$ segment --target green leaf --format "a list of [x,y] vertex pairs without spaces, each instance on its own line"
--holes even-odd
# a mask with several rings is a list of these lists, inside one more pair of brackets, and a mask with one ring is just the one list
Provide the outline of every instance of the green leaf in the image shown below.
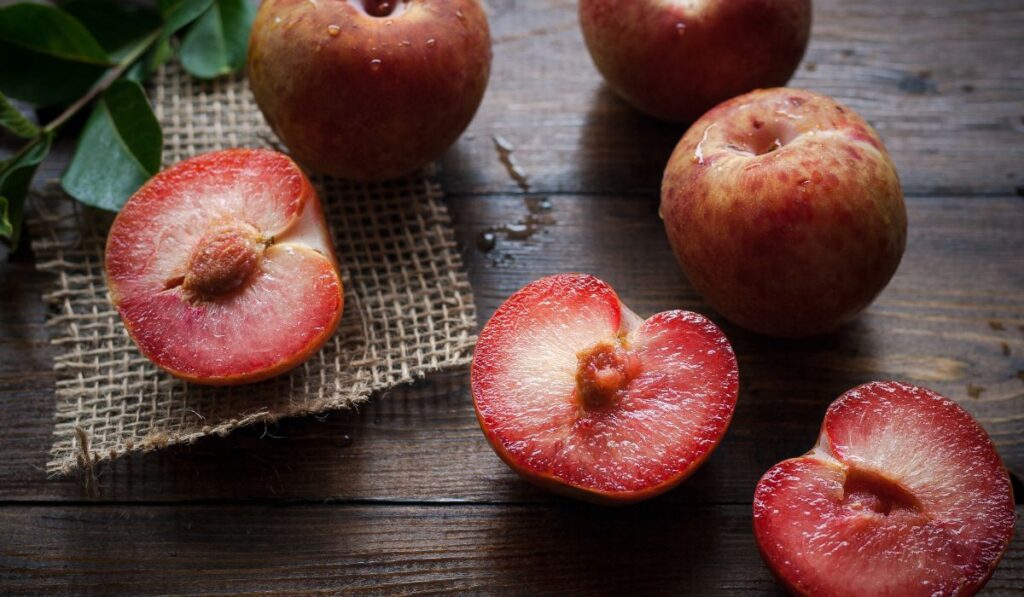
[[132,65],[126,72],[124,76],[126,78],[141,83],[147,81],[155,72],[158,68],[172,57],[174,53],[173,49],[168,39],[162,35],[146,52],[143,56]]
[[145,64],[142,69],[135,69],[130,78],[136,78],[141,75],[148,79],[148,74],[153,72],[173,55],[173,49],[169,42],[172,35],[195,20],[209,8],[213,0],[158,0],[157,4],[164,22],[164,30],[154,49],[144,58]]
[[62,185],[68,193],[83,203],[107,210],[117,211],[134,191],[159,170],[162,147],[162,132],[141,86],[135,81],[123,79],[116,82],[100,97],[82,131],[72,161],[62,179]]
[[0,93],[41,106],[56,104],[80,96],[95,82],[112,63],[106,51],[79,21],[60,9],[45,5],[21,3],[0,9]]
[[95,38],[112,60],[119,62],[129,55],[136,45],[162,26],[162,20],[156,12],[140,5],[109,0],[72,0],[61,5],[62,9],[77,19]]
[[17,247],[20,238],[26,193],[36,169],[49,152],[52,140],[52,134],[45,134],[30,143],[18,154],[13,158],[0,164],[0,236],[6,239],[13,248]]
[[1,195],[0,196],[0,237],[10,240],[14,234],[14,227],[10,219],[9,203],[7,198]]
[[39,132],[39,128],[29,120],[13,105],[9,101],[1,92],[0,95],[0,125],[20,137],[29,139],[35,137]]
[[111,62],[107,54],[96,40],[77,19],[60,9],[39,4],[19,3],[0,10],[0,39],[17,46],[56,58],[105,66],[110,66]]
[[165,34],[168,38],[182,28],[196,19],[208,9],[213,0],[159,0],[157,4],[164,21],[166,30]]
[[183,66],[188,72],[197,77],[207,79],[237,71],[245,66],[249,33],[255,13],[253,5],[247,0],[215,0],[208,10],[193,24],[183,39],[180,51],[180,58]]

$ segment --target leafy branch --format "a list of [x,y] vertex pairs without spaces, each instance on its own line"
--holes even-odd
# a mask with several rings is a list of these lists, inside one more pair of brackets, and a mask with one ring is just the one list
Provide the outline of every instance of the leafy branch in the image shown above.
[[[237,71],[244,66],[246,47],[254,10],[251,0],[157,0],[157,10],[113,0],[71,0],[58,7],[24,2],[0,9],[0,127],[27,141],[12,156],[0,162],[0,238],[16,247],[19,241],[26,194],[39,164],[45,159],[56,135],[66,134],[65,127],[88,108],[92,110],[79,132],[75,152],[61,182],[65,191],[82,203],[114,211],[161,166],[162,133],[141,85],[165,62],[177,55],[186,71],[200,78],[211,78]],[[26,117],[8,97],[55,116],[42,127]]]

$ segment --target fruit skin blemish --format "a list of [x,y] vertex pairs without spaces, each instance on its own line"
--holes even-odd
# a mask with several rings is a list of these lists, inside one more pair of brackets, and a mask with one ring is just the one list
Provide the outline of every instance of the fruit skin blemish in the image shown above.
[[623,305],[611,286],[586,274],[561,274],[537,280],[512,295],[497,311],[481,332],[474,355],[471,376],[474,404],[480,426],[495,452],[524,479],[553,492],[596,503],[618,505],[648,499],[671,489],[691,475],[710,455],[724,435],[734,411],[738,390],[738,368],[731,345],[716,325],[697,313],[670,310],[643,320]]
[[762,556],[778,578],[795,594],[832,595],[972,595],[983,587],[1012,540],[1016,518],[1011,482],[991,439],[967,411],[952,401],[924,388],[896,382],[871,382],[848,391],[828,408],[816,447],[803,456],[780,462],[766,473],[756,487],[753,512],[755,534]]

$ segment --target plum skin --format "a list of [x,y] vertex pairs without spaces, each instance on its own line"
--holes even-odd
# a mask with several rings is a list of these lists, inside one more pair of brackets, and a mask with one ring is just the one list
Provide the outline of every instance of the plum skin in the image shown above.
[[354,3],[335,0],[265,0],[258,11],[250,37],[248,73],[253,94],[268,123],[299,162],[320,173],[358,181],[386,180],[408,173],[439,157],[459,136],[472,119],[482,99],[488,81],[491,59],[490,36],[487,19],[479,0],[407,0],[393,16],[373,17]]
[[752,89],[785,85],[803,57],[809,39],[811,20],[811,0],[700,0],[684,3],[653,0],[580,0],[579,17],[585,42],[595,65],[611,88],[634,107],[656,118],[688,124],[716,104]]
[[734,323],[757,333],[781,337],[801,337],[829,333],[853,318],[875,299],[896,272],[906,244],[907,216],[898,174],[878,135],[859,115],[826,96],[798,89],[780,88],[754,91],[718,105],[689,128],[670,157],[662,182],[661,212],[672,248],[690,281],[710,305]]

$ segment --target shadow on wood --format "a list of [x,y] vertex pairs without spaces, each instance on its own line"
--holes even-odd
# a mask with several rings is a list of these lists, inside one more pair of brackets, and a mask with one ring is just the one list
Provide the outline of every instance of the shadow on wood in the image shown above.
[[659,121],[640,112],[628,104],[606,85],[602,83],[593,94],[577,149],[579,162],[567,165],[569,171],[589,188],[621,188],[623,178],[628,178],[645,194],[660,195],[661,179],[671,153],[689,126]]

